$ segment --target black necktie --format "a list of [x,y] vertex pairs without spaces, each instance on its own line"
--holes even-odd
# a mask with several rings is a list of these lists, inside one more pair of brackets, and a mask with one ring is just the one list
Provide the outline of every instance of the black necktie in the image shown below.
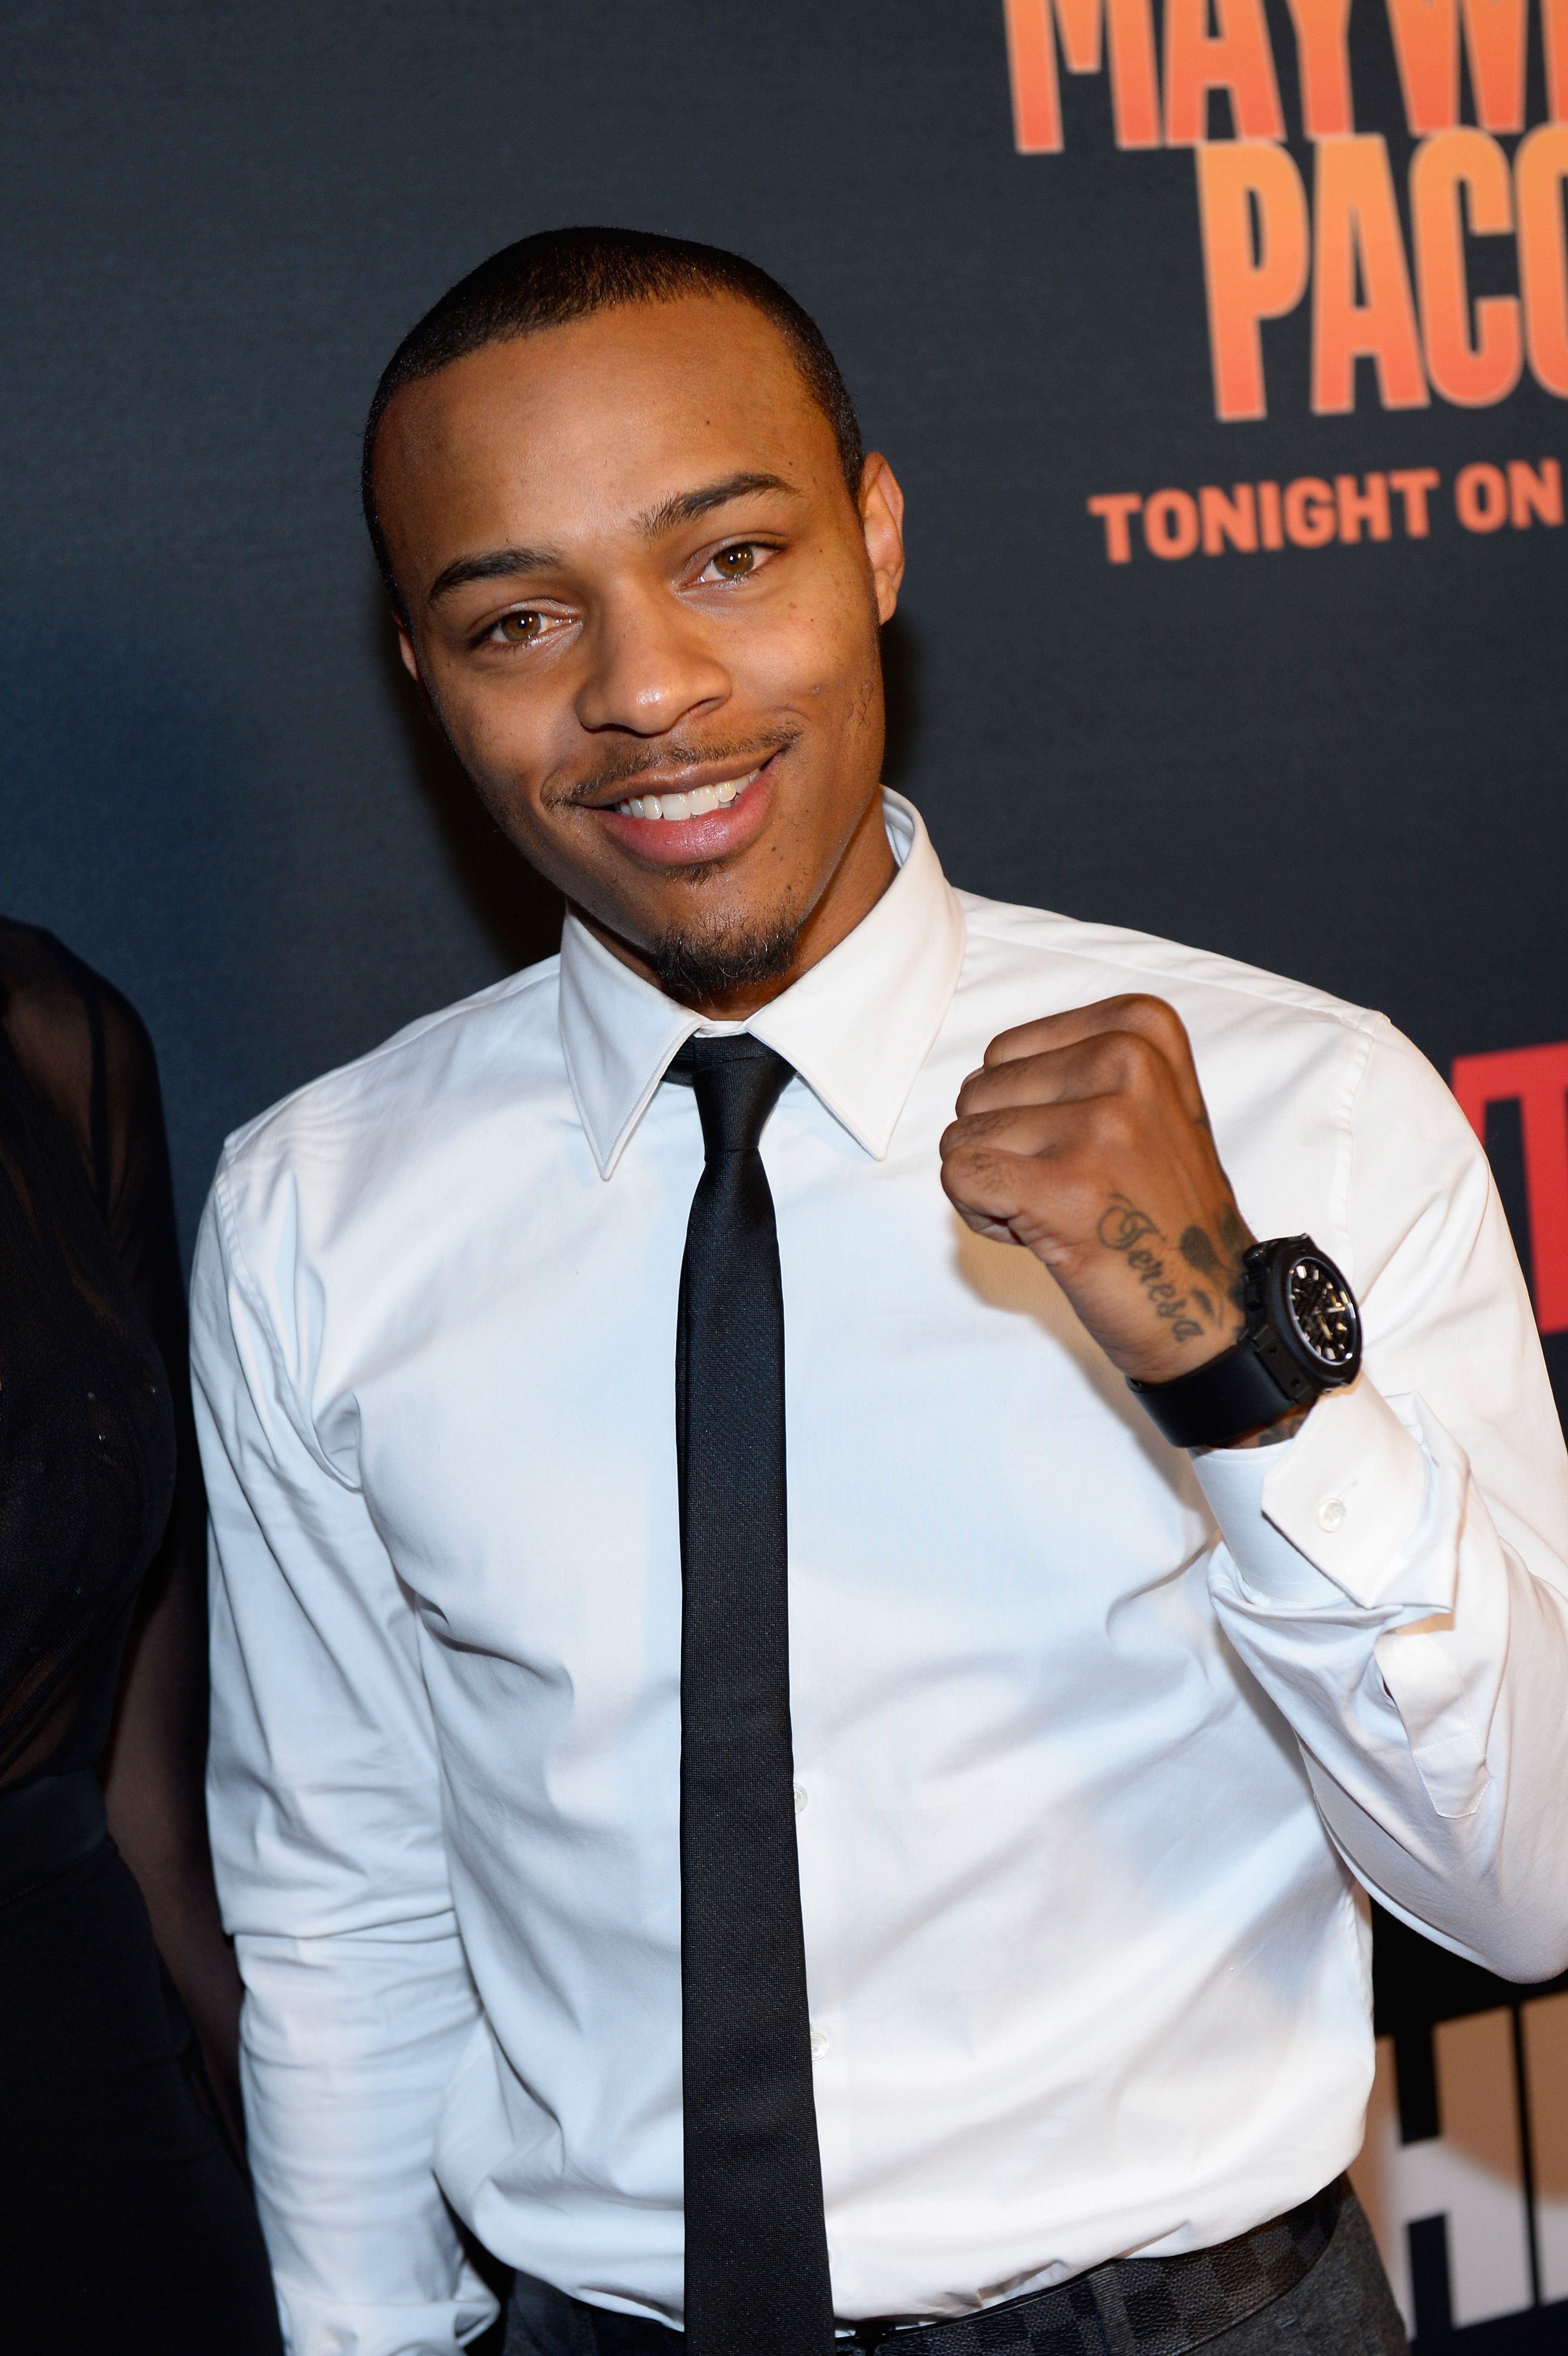
[[792,1068],[749,1035],[689,1041],[671,1071],[694,1087],[707,1155],[689,1215],[680,1288],[677,1351],[677,1420],[683,1580],[681,1823],[686,2340],[688,2356],[831,2356],[834,2330],[814,2096],[797,1862],[789,1689],[783,1301],[773,1207],[758,1143]]

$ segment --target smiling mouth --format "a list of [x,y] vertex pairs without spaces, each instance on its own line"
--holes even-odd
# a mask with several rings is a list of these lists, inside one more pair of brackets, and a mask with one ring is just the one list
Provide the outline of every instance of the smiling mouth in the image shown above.
[[683,820],[702,816],[733,805],[757,779],[765,762],[742,777],[689,790],[635,797],[613,806],[617,814],[643,819]]

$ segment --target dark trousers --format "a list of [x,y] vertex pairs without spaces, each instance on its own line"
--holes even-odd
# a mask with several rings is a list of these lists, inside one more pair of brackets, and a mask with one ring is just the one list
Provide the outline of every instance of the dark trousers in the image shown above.
[[243,2172],[217,2130],[194,2065],[194,2034],[156,1952],[143,1893],[107,1835],[83,1858],[0,1902],[0,2349],[25,2356],[283,2356],[265,2246]]
[[[1327,2249],[1296,2287],[1243,2321],[1204,2340],[1161,2340],[1157,2356],[1186,2356],[1187,2350],[1201,2346],[1209,2356],[1408,2356],[1407,2340],[1363,2211],[1351,2194],[1346,2198]],[[678,2336],[661,2325],[587,2307],[527,2277],[518,2276],[508,2309],[505,2356],[678,2356]],[[1094,2311],[1079,2325],[1082,2356],[1156,2356],[1153,2342],[1140,2343],[1126,2321],[1114,2268],[1106,2267],[1089,2278]],[[995,2338],[998,2356],[1028,2356],[1037,2347],[1057,2356],[1057,2334],[1047,2342],[1029,2333],[1020,2314],[1015,2336]],[[932,2356],[942,2356],[942,2336],[936,2330],[896,2335],[890,2354],[917,2356],[929,2340]],[[988,2340],[1004,2319],[997,2313]]]

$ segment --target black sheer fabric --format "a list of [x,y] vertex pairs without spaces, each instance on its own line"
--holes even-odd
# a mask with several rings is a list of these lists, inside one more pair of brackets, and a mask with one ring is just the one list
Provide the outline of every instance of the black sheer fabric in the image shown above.
[[152,2356],[277,2356],[281,2346],[263,2248],[239,2158],[234,2055],[238,1985],[217,1917],[202,1806],[206,1705],[205,1520],[186,1374],[185,1312],[155,1065],[144,1030],[126,1001],[47,934],[0,920],[0,2346]]
[[168,1526],[176,1483],[176,1428],[165,1358],[179,1368],[183,1312],[155,1072],[144,1032],[126,1004],[48,937],[9,925],[0,926],[0,1787],[94,1764],[109,1738],[124,1639],[141,1585]]

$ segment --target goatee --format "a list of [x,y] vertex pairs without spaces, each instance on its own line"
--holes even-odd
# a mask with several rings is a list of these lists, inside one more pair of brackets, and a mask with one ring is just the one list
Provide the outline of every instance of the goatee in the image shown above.
[[652,944],[650,953],[656,979],[666,994],[683,1003],[712,1002],[732,991],[776,980],[789,971],[805,919],[787,914],[763,924],[703,934],[671,930]]

